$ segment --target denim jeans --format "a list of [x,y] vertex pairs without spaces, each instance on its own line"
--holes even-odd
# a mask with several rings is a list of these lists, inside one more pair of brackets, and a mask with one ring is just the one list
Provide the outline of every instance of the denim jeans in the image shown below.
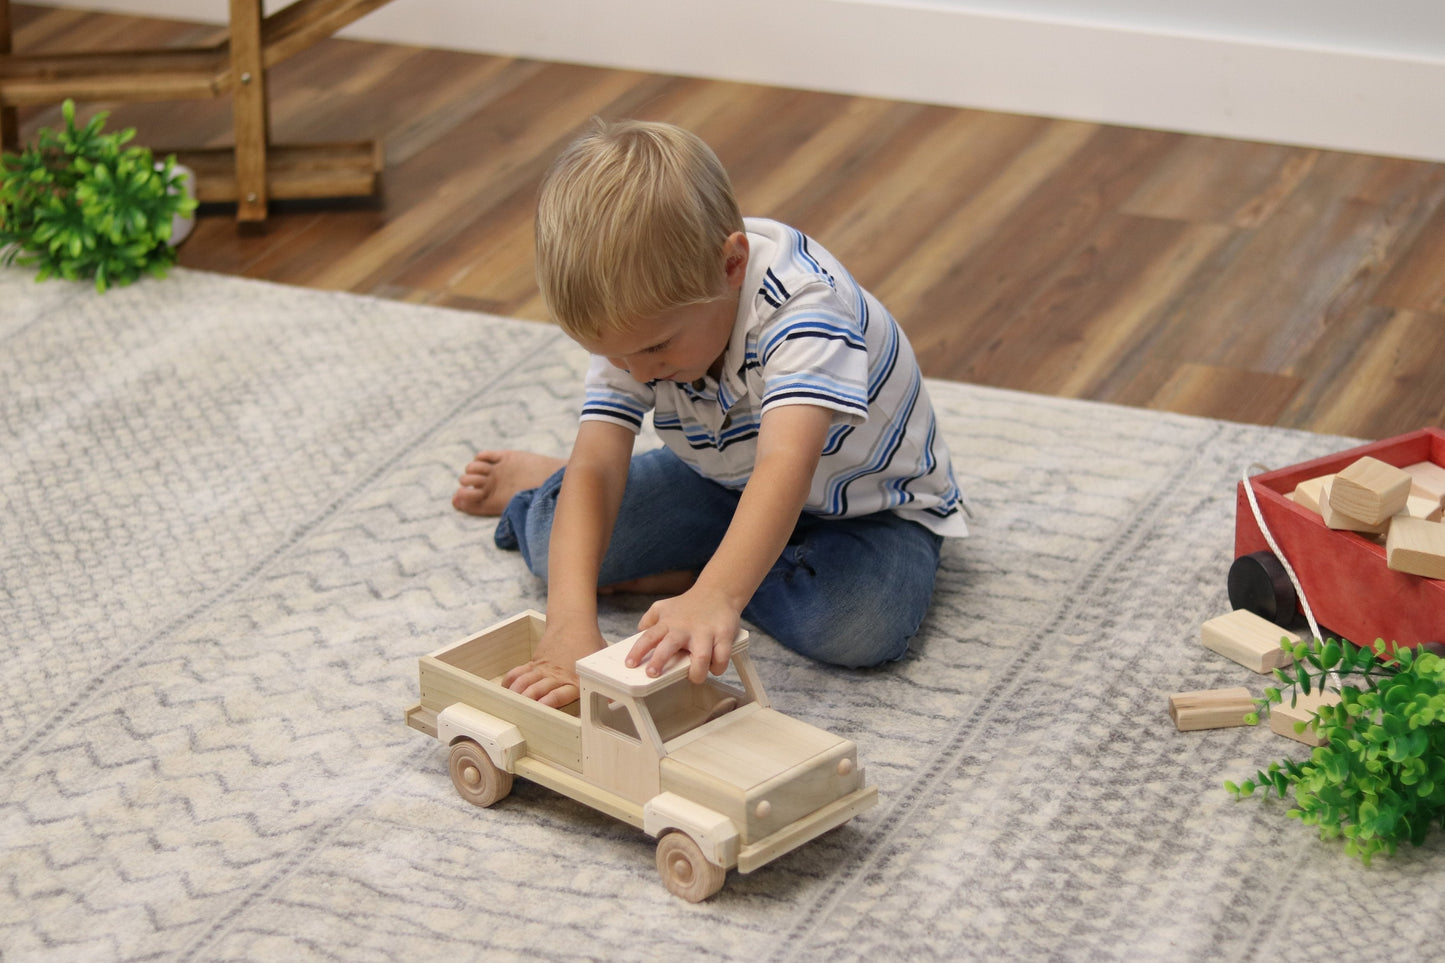
[[[929,607],[943,538],[916,523],[886,512],[856,518],[825,518],[804,513],[779,557],[742,613],[745,618],[791,649],[819,661],[856,669],[902,658]],[[716,551],[732,519],[741,494],[700,476],[664,447],[634,456],[616,524],[599,574],[599,587],[672,570],[700,571]],[[514,495],[499,521],[494,540],[500,548],[520,550],[530,571],[546,580],[552,521],[565,468],[536,488]]]

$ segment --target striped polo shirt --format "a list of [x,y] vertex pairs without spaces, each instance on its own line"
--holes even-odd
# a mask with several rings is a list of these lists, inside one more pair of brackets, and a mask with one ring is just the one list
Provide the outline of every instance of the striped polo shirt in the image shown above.
[[950,458],[909,341],[890,314],[818,242],[777,221],[747,218],[750,260],[730,343],[725,350],[721,378],[682,384],[666,381],[639,383],[600,355],[591,359],[581,420],[605,420],[639,431],[646,413],[652,410],[654,427],[665,445],[703,476],[740,491],[752,473],[762,413],[775,405],[812,404],[833,410],[834,416],[804,509],[820,516],[854,517],[890,510],[947,537],[967,535],[963,497],[953,476]]

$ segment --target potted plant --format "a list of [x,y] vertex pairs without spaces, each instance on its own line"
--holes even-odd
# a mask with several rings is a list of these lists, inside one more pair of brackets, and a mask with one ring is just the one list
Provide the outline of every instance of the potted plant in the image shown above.
[[[1295,804],[1285,815],[1317,827],[1322,839],[1344,838],[1346,851],[1368,865],[1373,855],[1393,853],[1402,840],[1419,846],[1433,825],[1445,828],[1445,659],[1438,643],[1393,651],[1378,639],[1373,647],[1357,647],[1347,642],[1315,639],[1295,644],[1283,643],[1294,658],[1293,671],[1276,669],[1275,676],[1289,691],[1269,687],[1259,703],[1264,711],[1299,692],[1322,691],[1330,676],[1358,677],[1359,684],[1340,684],[1338,704],[1320,707],[1315,720],[1316,734],[1322,742],[1305,761],[1282,759],[1239,784],[1225,782],[1225,788],[1237,797],[1249,797],[1257,789],[1274,789],[1281,799],[1292,790]],[[1298,732],[1308,723],[1295,723]]]
[[66,100],[61,111],[66,125],[63,130],[41,129],[35,142],[17,154],[0,155],[0,262],[39,266],[38,281],[54,276],[72,280],[93,278],[98,290],[131,283],[144,272],[161,277],[175,260],[176,227],[192,215],[196,206],[185,169],[176,165],[173,155],[158,163],[147,148],[124,145],[134,137],[134,129],[110,133],[102,131],[107,113],[98,113],[82,128],[76,126],[74,102]]

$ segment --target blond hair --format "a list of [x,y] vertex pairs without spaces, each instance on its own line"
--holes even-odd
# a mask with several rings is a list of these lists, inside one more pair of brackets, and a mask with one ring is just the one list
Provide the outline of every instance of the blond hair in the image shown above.
[[670,124],[637,121],[597,122],[559,155],[542,182],[536,220],[537,277],[544,299],[554,319],[572,337],[590,338],[626,330],[669,309],[716,300],[724,291],[723,245],[731,234],[745,230],[728,176],[712,150],[696,135]]

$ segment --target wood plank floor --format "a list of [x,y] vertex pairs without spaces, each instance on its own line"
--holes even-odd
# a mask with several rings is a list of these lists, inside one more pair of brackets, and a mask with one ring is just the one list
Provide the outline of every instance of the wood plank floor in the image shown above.
[[[1445,165],[995,113],[408,47],[330,40],[270,71],[272,129],[281,143],[378,137],[387,146],[383,196],[373,201],[277,204],[263,229],[242,230],[224,208],[206,212],[179,259],[190,268],[543,320],[532,274],[531,213],[539,177],[556,152],[593,116],[665,119],[692,128],[711,143],[731,172],[745,212],[780,218],[816,236],[889,306],[910,334],[929,376],[1250,422],[1375,438],[1445,422]],[[19,5],[13,11],[17,52],[192,44],[218,36],[216,27]],[[111,126],[135,126],[141,143],[157,147],[224,145],[229,138],[229,103],[221,101],[112,105]],[[58,108],[20,110],[22,136],[58,120]]]

